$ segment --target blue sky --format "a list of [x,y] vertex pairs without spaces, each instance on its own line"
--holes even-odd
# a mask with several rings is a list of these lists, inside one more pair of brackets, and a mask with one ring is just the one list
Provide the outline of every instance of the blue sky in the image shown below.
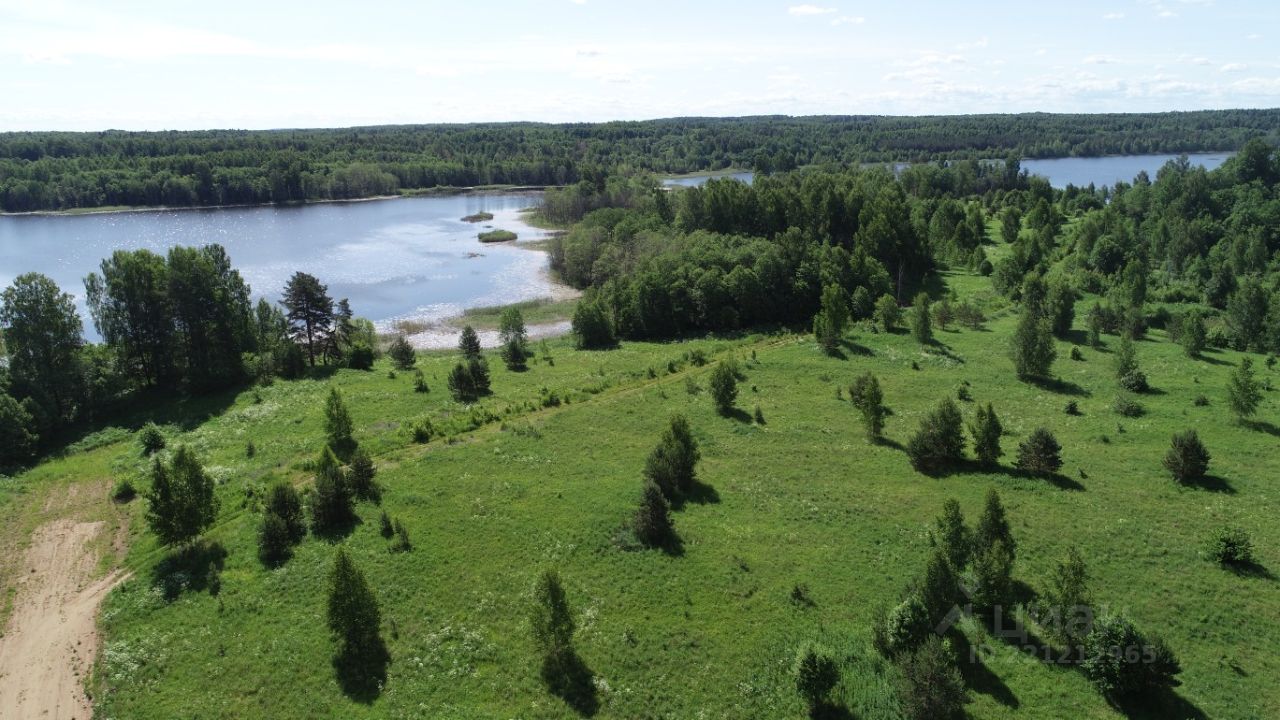
[[712,2],[653,0],[503,0],[338,3],[225,0],[219,3],[0,0],[0,129],[158,129],[307,127],[394,123],[512,120],[591,121],[695,115],[802,114],[943,114],[1034,111],[1067,112],[1144,111],[1280,106],[1280,1],[1146,0],[979,2]]

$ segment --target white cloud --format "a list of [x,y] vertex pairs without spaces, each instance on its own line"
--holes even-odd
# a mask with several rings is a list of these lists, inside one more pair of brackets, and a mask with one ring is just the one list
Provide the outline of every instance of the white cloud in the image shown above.
[[1106,55],[1091,55],[1086,57],[1082,61],[1083,64],[1099,65],[1114,64],[1118,62],[1114,57]]
[[865,22],[865,18],[861,16],[841,16],[831,20],[831,26],[840,26],[849,24],[860,25]]
[[1228,63],[1221,66],[1220,71],[1225,73],[1234,72],[1239,72],[1247,69],[1247,65],[1240,63]]
[[788,13],[792,15],[801,16],[812,16],[837,13],[837,9],[833,7],[821,7],[810,4],[801,4],[803,5],[792,6],[788,8]]
[[1252,41],[1259,40],[1262,36],[1258,33],[1251,33],[1247,35],[1246,34],[1245,39]]
[[1204,57],[1197,57],[1190,60],[1191,64],[1202,66],[1208,66],[1212,64],[1212,63],[1208,58]]
[[1119,20],[1125,18],[1125,14],[1122,12],[1109,12],[1102,16],[1104,20]]

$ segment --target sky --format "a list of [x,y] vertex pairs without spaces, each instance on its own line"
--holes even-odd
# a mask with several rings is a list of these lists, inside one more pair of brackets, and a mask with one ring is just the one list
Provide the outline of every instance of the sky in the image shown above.
[[1275,0],[1099,0],[983,2],[604,0],[429,0],[352,3],[222,0],[218,3],[30,0],[0,0],[0,130],[55,130],[335,127],[378,124],[527,120],[561,122],[691,116],[854,114],[955,114],[997,112],[1131,112],[1280,106],[1280,3]]

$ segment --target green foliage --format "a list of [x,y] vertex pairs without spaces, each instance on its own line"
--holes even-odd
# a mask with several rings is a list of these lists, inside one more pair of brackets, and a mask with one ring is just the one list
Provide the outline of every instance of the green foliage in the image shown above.
[[495,229],[495,230],[479,233],[478,238],[482,243],[503,242],[514,241],[518,237],[516,233],[502,229]]
[[1022,471],[1037,475],[1053,475],[1061,469],[1063,463],[1061,457],[1061,446],[1054,435],[1048,430],[1044,428],[1036,428],[1018,448],[1016,467]]
[[1142,416],[1145,412],[1145,407],[1139,402],[1132,397],[1124,393],[1117,395],[1112,407],[1113,411],[1122,416],[1132,418]]
[[317,535],[332,535],[340,532],[355,519],[352,491],[346,475],[332,449],[327,446],[321,454],[315,470],[315,491],[311,499],[311,519],[312,531]]
[[305,348],[306,359],[311,366],[315,366],[317,357],[326,358],[332,354],[333,336],[336,331],[334,304],[325,287],[316,277],[300,272],[296,272],[286,284],[282,303],[285,307],[290,337],[296,345]]
[[887,410],[883,402],[883,394],[877,377],[872,372],[867,372],[856,379],[849,389],[849,397],[854,406],[859,410],[861,414],[865,433],[869,442],[875,442],[880,439],[883,431]]
[[338,547],[329,576],[326,613],[328,628],[336,638],[338,646],[335,663],[340,674],[364,674],[371,670],[370,665],[384,659],[386,652],[380,635],[381,615],[379,602],[360,569],[356,566],[344,548]]
[[959,582],[959,576],[950,562],[946,548],[936,548],[928,559],[919,589],[920,601],[924,607],[926,616],[931,627],[941,623],[953,608],[964,601]]
[[1140,393],[1145,392],[1149,389],[1146,375],[1139,369],[1134,342],[1127,336],[1123,336],[1116,351],[1115,370],[1117,379],[1121,387],[1129,392]]
[[1223,565],[1248,566],[1255,563],[1253,543],[1249,533],[1238,527],[1223,526],[1217,529],[1210,539],[1206,552],[1207,556],[1213,561]]
[[447,379],[451,395],[456,402],[471,403],[490,393],[490,382],[487,362],[482,357],[472,357],[458,363],[451,371]]
[[696,481],[696,465],[701,455],[687,419],[682,415],[674,415],[663,433],[658,444],[647,458],[644,473],[646,480],[661,490],[665,497],[674,500],[692,491]]
[[973,440],[975,455],[980,463],[987,466],[994,466],[1003,452],[1000,446],[1000,439],[1003,433],[1003,427],[992,405],[989,403],[984,407],[980,405],[976,409],[974,418],[968,427]]
[[891,657],[918,647],[933,631],[936,623],[930,616],[918,593],[912,592],[885,616],[877,619],[877,625],[872,631],[878,651],[887,657]]
[[674,534],[669,503],[662,490],[653,480],[646,480],[642,490],[640,502],[633,519],[633,529],[637,538],[644,545],[650,547],[663,547],[669,543]]
[[387,354],[391,359],[396,369],[403,370],[407,370],[411,369],[415,366],[417,361],[416,352],[406,337],[402,334],[398,334],[388,347]]
[[1175,676],[1181,672],[1181,667],[1173,653],[1161,639],[1154,637],[1149,639],[1138,631],[1129,620],[1121,616],[1108,614],[1098,618],[1085,641],[1085,655],[1081,666],[1086,676],[1108,697],[1119,699],[1136,697],[1149,692],[1179,684]]
[[361,500],[369,500],[377,502],[381,495],[381,490],[375,480],[376,472],[376,467],[372,459],[364,449],[360,448],[356,450],[351,459],[347,475],[353,496]]
[[393,522],[388,512],[384,510],[380,513],[379,520],[379,530],[380,534],[383,538],[390,539],[395,533]]
[[827,353],[833,353],[837,350],[849,318],[849,300],[845,292],[837,284],[829,284],[824,288],[821,299],[821,310],[814,316],[813,327],[815,338]]
[[885,332],[892,332],[900,322],[901,316],[901,311],[895,298],[888,294],[884,294],[875,302],[875,317]]
[[329,446],[344,451],[355,446],[353,434],[354,429],[352,418],[341,393],[336,386],[331,386],[325,405],[325,432]]
[[38,436],[35,430],[35,421],[31,414],[23,405],[6,393],[0,392],[0,468],[4,468],[25,462],[31,458],[38,441]]
[[393,532],[394,538],[389,546],[389,551],[393,553],[399,553],[411,551],[412,546],[406,526],[397,518],[393,524]]
[[901,675],[897,685],[897,693],[903,715],[909,720],[941,720],[960,717],[968,698],[964,681],[959,672],[954,658],[940,636],[930,636],[915,650],[905,656],[901,663]]
[[1207,329],[1202,314],[1196,310],[1190,310],[1182,317],[1179,326],[1179,341],[1188,357],[1198,357],[1206,346],[1207,336]]
[[572,320],[572,331],[578,349],[606,349],[617,346],[617,339],[613,323],[603,303],[593,295],[583,298],[575,308]]
[[572,671],[576,655],[573,645],[575,622],[557,571],[547,569],[540,576],[534,589],[534,600],[530,622],[534,644],[541,657],[541,677],[550,689],[559,690],[563,688],[568,677]]
[[1066,282],[1058,281],[1049,285],[1047,295],[1044,302],[1043,315],[1049,319],[1053,335],[1064,340],[1069,334],[1074,321],[1076,296],[1075,292]]
[[166,440],[159,427],[154,422],[150,422],[139,431],[138,436],[143,455],[150,456],[166,447]]
[[967,566],[973,550],[972,532],[965,522],[959,503],[954,499],[948,499],[943,505],[943,514],[936,518],[934,533],[932,537],[935,544],[942,549],[955,571],[959,572]]
[[950,398],[946,398],[931,412],[922,419],[919,428],[907,443],[907,453],[913,468],[924,473],[941,472],[955,467],[963,460],[964,440],[962,417],[958,408]]
[[981,610],[988,611],[1000,608],[1005,616],[1012,614],[1012,572],[1015,559],[1014,549],[1009,542],[1001,539],[988,546],[980,547],[975,550],[972,562],[972,591],[971,599],[975,607]]
[[303,517],[302,501],[296,489],[290,484],[286,482],[278,482],[273,485],[268,492],[264,509],[265,514],[277,516],[282,522],[288,542],[293,543],[299,542],[305,537],[306,529]]
[[519,309],[515,307],[509,307],[503,311],[500,320],[499,338],[502,359],[509,370],[522,370],[526,368],[528,358],[533,355],[528,346],[528,339],[523,316]]
[[420,369],[415,369],[414,376],[414,390],[418,393],[426,393],[430,391],[424,375]]
[[127,478],[122,478],[114,484],[111,494],[111,497],[114,502],[121,503],[127,503],[133,500],[137,494],[136,490],[132,482]]
[[1017,375],[1020,379],[1037,378],[1048,378],[1051,373],[1051,367],[1056,355],[1051,329],[1048,321],[1024,309],[1011,341],[1011,354]]
[[269,566],[275,566],[284,562],[290,556],[292,545],[284,519],[272,512],[268,512],[263,515],[258,534],[258,555],[263,564]]
[[152,461],[151,485],[146,495],[148,502],[146,518],[149,527],[162,544],[171,546],[189,544],[211,525],[216,517],[219,503],[214,491],[214,481],[206,472],[192,451],[186,445],[178,447],[167,467],[158,457]]
[[1227,388],[1228,405],[1237,418],[1241,422],[1255,414],[1262,399],[1261,389],[1255,377],[1251,358],[1243,357],[1236,369],[1230,376]]
[[720,362],[712,371],[709,382],[711,394],[716,410],[722,415],[728,415],[733,409],[738,391],[736,374],[734,368],[726,362]]
[[481,345],[478,335],[472,326],[466,324],[461,332],[459,342],[459,349],[462,353],[465,359],[480,358],[481,354]]
[[357,342],[350,347],[346,355],[347,363],[347,367],[358,370],[371,370],[375,361],[375,353],[372,347],[362,342]]
[[1051,637],[1066,646],[1073,647],[1083,642],[1093,620],[1092,598],[1088,588],[1088,573],[1081,554],[1075,546],[1070,546],[1064,560],[1058,562],[1041,596],[1038,612],[1041,619],[1040,625],[1048,632]]
[[[9,390],[15,398],[32,397],[40,403],[59,425],[92,408],[83,408],[81,362],[82,324],[71,295],[63,292],[50,278],[37,273],[19,275],[0,295],[0,334],[4,335],[0,351],[7,351],[7,368],[11,386]],[[26,453],[21,446],[9,451],[0,450],[0,465],[6,455],[17,457]],[[10,441],[22,443],[21,432],[11,431]],[[11,428],[23,425],[10,416]]]
[[1016,552],[1016,544],[1013,538],[1003,505],[996,490],[992,487],[986,494],[983,513],[976,528],[974,536],[975,549],[979,549],[992,546],[999,542],[1005,543],[1009,548],[1010,552]]
[[798,651],[792,667],[797,692],[806,703],[812,713],[824,704],[831,692],[839,682],[840,674],[834,658],[827,649],[810,644],[801,647]]
[[929,344],[933,342],[933,334],[931,321],[930,302],[928,295],[922,292],[916,296],[909,315],[909,324],[913,338],[920,344]]
[[1193,428],[1184,432],[1174,434],[1171,442],[1171,446],[1164,457],[1163,464],[1177,482],[1184,483],[1201,480],[1206,476],[1211,457],[1207,449],[1201,441]]

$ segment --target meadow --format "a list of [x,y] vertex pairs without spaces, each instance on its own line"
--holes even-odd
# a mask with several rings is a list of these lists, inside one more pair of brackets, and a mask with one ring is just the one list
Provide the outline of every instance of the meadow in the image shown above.
[[[578,712],[543,688],[528,627],[535,579],[546,568],[558,569],[577,617],[576,648],[594,678],[588,710],[602,717],[803,717],[791,670],[798,645],[815,639],[836,651],[842,673],[834,703],[854,718],[897,718],[892,666],[871,649],[870,626],[877,609],[894,602],[930,554],[929,528],[946,498],[956,498],[972,524],[990,487],[1001,492],[1019,546],[1014,578],[1037,591],[1071,545],[1081,549],[1096,602],[1125,611],[1143,630],[1163,635],[1182,661],[1182,683],[1165,707],[1115,709],[1076,670],[1038,661],[969,619],[961,627],[982,661],[963,664],[974,718],[1274,717],[1280,714],[1280,624],[1278,505],[1277,400],[1269,391],[1253,425],[1235,425],[1225,404],[1225,381],[1242,354],[1213,350],[1191,360],[1159,330],[1138,343],[1139,360],[1153,383],[1141,418],[1121,418],[1110,409],[1117,392],[1110,349],[1090,350],[1077,330],[1082,360],[1068,359],[1072,343],[1057,341],[1056,385],[1016,382],[1006,348],[1016,320],[980,276],[949,272],[941,278],[959,297],[983,300],[991,313],[984,328],[937,331],[937,345],[923,348],[908,335],[855,326],[838,358],[821,353],[811,336],[782,331],[664,343],[628,342],[612,351],[576,351],[568,338],[550,341],[526,372],[508,372],[492,353],[493,395],[468,408],[451,401],[444,381],[457,353],[419,354],[429,393],[415,393],[413,376],[380,359],[372,371],[339,370],[226,395],[160,406],[169,448],[188,444],[218,481],[221,513],[195,563],[175,565],[145,528],[143,501],[108,503],[109,487],[124,477],[144,488],[146,464],[132,431],[157,408],[140,409],[135,423],[102,430],[0,487],[10,549],[63,499],[78,497],[125,533],[112,544],[134,576],[110,595],[101,612],[104,645],[90,687],[104,718],[239,717],[573,717]],[[360,524],[340,540],[307,539],[280,569],[266,569],[257,558],[258,503],[264,489],[279,478],[305,487],[324,440],[322,405],[331,385],[342,391],[355,419],[357,441],[377,460],[383,502],[359,504]],[[914,472],[901,448],[924,414],[963,386],[972,400],[959,403],[968,419],[977,403],[992,402],[1004,425],[1005,464],[1032,429],[1047,426],[1062,441],[1065,466],[1055,481],[970,469],[934,478]],[[347,548],[380,599],[390,661],[386,684],[375,697],[349,698],[334,681],[332,640],[324,622],[326,581],[336,544]],[[671,551],[634,549],[621,531],[638,503],[644,458],[675,413],[687,415],[703,454],[697,473],[704,490],[672,514],[680,543]],[[1179,487],[1160,465],[1172,433],[1196,428],[1213,455],[1209,481]],[[1233,574],[1203,557],[1204,543],[1224,523],[1246,528],[1257,546],[1260,572]],[[866,370],[879,376],[891,412],[882,445],[868,444],[846,390]],[[716,414],[706,387],[713,365],[731,357],[744,373],[734,416]],[[377,527],[382,509],[406,525],[414,549],[392,554]],[[429,418],[439,435],[415,444],[408,427]],[[1280,378],[1256,361],[1269,386]],[[1073,399],[1081,414],[1063,412]]]

